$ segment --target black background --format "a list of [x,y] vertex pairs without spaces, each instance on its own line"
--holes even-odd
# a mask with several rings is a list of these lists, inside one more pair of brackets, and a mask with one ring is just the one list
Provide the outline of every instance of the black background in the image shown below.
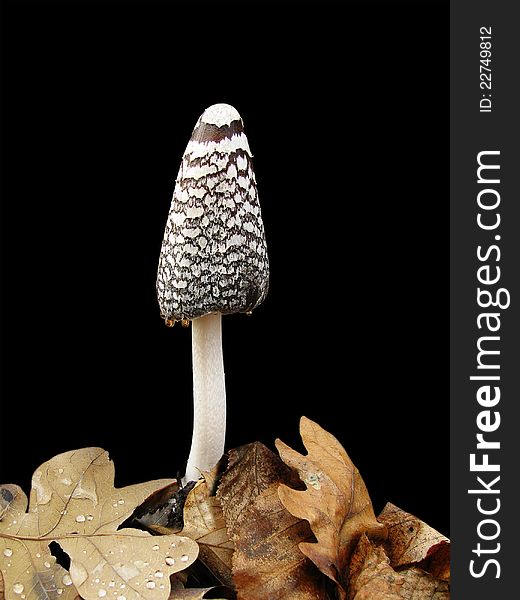
[[1,339],[0,481],[18,482],[28,489],[32,470],[57,452],[98,444],[111,452],[119,485],[175,475],[188,457],[191,431],[190,330],[165,328],[155,299],[155,277],[162,235],[181,157],[199,113],[214,102],[229,102],[241,112],[253,154],[271,265],[270,293],[251,318],[240,315],[223,318],[229,413],[227,447],[260,440],[272,448],[276,436],[302,451],[297,425],[301,414],[315,420],[340,439],[364,477],[377,512],[388,500],[426,520],[445,534],[449,533],[448,362],[448,6],[446,2],[278,5],[218,3],[218,7],[183,4],[2,4]]

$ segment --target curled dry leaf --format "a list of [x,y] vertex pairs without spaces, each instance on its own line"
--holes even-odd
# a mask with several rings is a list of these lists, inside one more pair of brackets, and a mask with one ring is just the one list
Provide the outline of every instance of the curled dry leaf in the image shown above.
[[421,569],[440,579],[450,582],[450,544],[441,544],[435,552],[422,561],[417,564]]
[[416,565],[435,576],[449,581],[450,571],[449,553],[450,540],[419,519],[388,502],[379,516],[379,521],[385,524],[388,529],[388,539],[385,546],[391,565],[395,568]]
[[[185,520],[184,509],[187,497],[197,482],[191,481],[182,486],[175,482],[153,494],[135,511],[133,517],[136,522],[148,529],[157,533],[165,534],[178,533],[183,529]],[[216,487],[220,478],[222,465],[225,457],[210,471],[202,472],[202,477],[208,490],[208,497],[215,496]]]
[[[4,580],[6,600],[73,600],[78,592],[86,600],[98,600],[102,598],[124,600],[167,600],[170,590],[169,575],[185,568],[195,561],[198,553],[197,544],[190,539],[177,536],[152,536],[147,532],[131,529],[117,529],[149,494],[172,482],[171,480],[159,480],[133,485],[118,489],[114,488],[114,466],[105,451],[99,448],[86,448],[58,455],[38,468],[33,476],[29,507],[27,513],[27,497],[18,486],[6,485],[0,487],[0,565]],[[71,558],[70,573],[58,565],[48,549],[51,541],[56,541]]]
[[280,483],[297,484],[298,479],[277,456],[258,442],[230,451],[228,469],[223,475],[217,492],[229,530],[235,544],[235,552],[233,556],[233,574],[239,600],[324,600],[326,596],[324,589],[324,580],[314,566],[298,549],[298,543],[314,540],[307,522],[291,515],[281,504],[277,491]]
[[217,600],[233,600],[236,596],[235,592],[226,586],[215,586],[214,587],[200,588],[192,588],[173,591],[168,600],[204,600],[208,599]]
[[199,546],[199,557],[219,581],[228,585],[233,585],[231,573],[234,546],[228,532],[220,503],[216,496],[211,496],[207,482],[203,479],[198,481],[187,497],[184,507],[184,527],[181,534],[195,540]]
[[386,535],[386,527],[377,521],[368,492],[359,472],[350,459],[348,455],[336,438],[309,419],[301,417],[300,432],[308,454],[304,456],[295,451],[279,440],[276,440],[276,446],[283,461],[291,467],[297,470],[306,487],[304,491],[295,490],[285,485],[280,486],[278,492],[282,503],[289,512],[300,519],[306,519],[309,523],[318,543],[303,542],[299,544],[301,551],[314,562],[317,567],[340,586],[339,595],[345,596],[345,576],[350,556],[359,538],[364,532],[376,539],[384,539]]
[[215,490],[214,479],[214,472],[202,474],[204,478],[196,482],[191,482],[183,488],[171,486],[162,493],[151,496],[140,508],[136,514],[138,522],[143,524],[152,531],[163,534],[179,533],[197,542],[199,547],[199,558],[221,583],[232,586],[231,565],[234,546],[227,530],[220,503],[210,490]]
[[413,567],[399,572],[399,575],[403,577],[404,582],[401,591],[402,598],[406,600],[450,600],[450,588],[449,583],[433,576],[433,575],[415,567]]
[[390,561],[381,546],[377,547],[371,543],[364,533],[360,539],[350,561],[348,581],[348,600],[403,600],[400,591],[403,584],[403,580],[390,565]]
[[134,512],[133,518],[138,524],[143,526],[152,531],[165,534],[178,533],[182,528],[182,507],[189,491],[188,486],[182,488],[176,480],[173,483],[161,489],[149,496],[145,502]]
[[415,567],[398,572],[393,569],[383,547],[374,545],[364,533],[359,541],[350,563],[349,569],[348,592],[348,600],[450,600],[449,584]]

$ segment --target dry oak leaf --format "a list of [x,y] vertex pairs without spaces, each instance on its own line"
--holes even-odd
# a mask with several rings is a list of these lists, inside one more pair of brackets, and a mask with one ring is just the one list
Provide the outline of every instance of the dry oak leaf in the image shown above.
[[[179,588],[173,589],[173,585],[168,600],[233,600],[236,596],[235,592],[231,589],[225,586],[215,586],[203,588],[187,588],[189,589]],[[3,578],[0,572],[0,600],[4,600]],[[80,596],[76,595],[76,600],[81,600]]]
[[280,486],[278,492],[281,502],[290,513],[301,519],[306,519],[309,523],[318,543],[303,542],[299,544],[300,550],[313,561],[318,568],[340,586],[339,594],[344,598],[346,571],[350,556],[360,536],[365,532],[372,538],[383,540],[386,536],[386,527],[377,521],[368,492],[359,472],[337,439],[308,418],[302,417],[300,423],[300,433],[308,454],[304,456],[295,451],[279,440],[276,440],[276,446],[283,461],[298,472],[306,487],[304,491],[295,490],[285,485]]
[[391,566],[383,546],[374,546],[364,533],[360,539],[351,560],[349,567],[348,600],[449,600],[450,596],[449,585],[444,581],[437,579],[431,575],[415,567],[397,573]]
[[212,586],[214,587],[198,588],[189,588],[181,590],[175,590],[170,596],[168,600],[204,600],[208,599],[217,600],[232,600],[237,597],[233,590],[224,586]]
[[377,547],[371,543],[364,533],[360,538],[349,565],[348,588],[348,600],[403,600],[400,591],[404,581],[392,568],[382,546]]
[[224,516],[235,545],[233,557],[233,576],[239,600],[323,600],[327,598],[324,588],[325,580],[316,568],[298,549],[298,543],[315,540],[307,522],[291,515],[281,504],[277,491],[280,483],[298,483],[298,478],[276,455],[260,443],[256,442],[230,451],[228,469],[222,476],[217,495],[222,504]]
[[[178,536],[151,536],[148,532],[132,529],[117,529],[151,493],[168,484],[172,480],[159,480],[137,484],[118,489],[114,487],[114,465],[102,448],[86,448],[61,454],[40,466],[33,475],[29,509],[27,513],[27,497],[18,486],[6,485],[0,487],[0,563],[4,581],[6,600],[73,600],[77,592],[86,600],[167,600],[170,590],[169,575],[187,567],[197,559],[198,545],[192,540]],[[55,541],[72,559],[69,573],[57,564],[49,549],[49,543]]]
[[430,574],[416,567],[413,567],[399,572],[399,575],[403,577],[404,581],[401,591],[402,598],[406,600],[450,600],[450,588],[449,583]]
[[218,487],[217,496],[223,507],[227,526],[231,534],[235,533],[241,527],[243,519],[247,519],[247,510],[258,496],[274,483],[282,481],[287,484],[296,486],[301,485],[298,476],[271,451],[265,446],[259,442],[254,442],[229,451],[228,465]]
[[233,585],[231,573],[234,545],[228,533],[225,521],[220,503],[216,496],[211,496],[210,491],[205,479],[200,479],[189,493],[184,504],[184,527],[180,533],[196,541],[199,546],[199,558],[210,570],[219,581],[227,585]]
[[191,483],[183,487],[175,479],[172,484],[168,485],[149,496],[145,502],[134,512],[133,517],[136,523],[143,526],[150,531],[162,534],[167,534],[178,533],[182,528],[182,507],[188,492],[191,487]]
[[204,600],[208,599],[217,600],[236,600],[236,594],[234,589],[226,586],[218,585],[209,587],[185,588],[188,577],[187,572],[180,572],[170,577],[171,583],[171,591],[168,600]]
[[38,531],[45,533],[44,528],[38,528],[37,512],[26,513],[27,505],[27,496],[19,486],[10,484],[0,486],[0,569],[2,574],[5,599],[16,598],[22,600],[63,600],[73,600],[78,594],[67,571],[57,563],[49,548],[50,538],[41,540]]
[[3,578],[1,572],[0,573],[0,600],[4,600],[5,596],[4,595],[4,585]]
[[442,579],[449,580],[450,574],[450,540],[416,517],[388,502],[377,519],[388,527],[388,539],[385,546],[391,565],[395,568],[416,565],[435,576]]

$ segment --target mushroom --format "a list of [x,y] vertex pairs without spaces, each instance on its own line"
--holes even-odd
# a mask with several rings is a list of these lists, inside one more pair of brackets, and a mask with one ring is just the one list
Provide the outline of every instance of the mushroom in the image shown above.
[[192,351],[194,415],[192,443],[183,483],[198,479],[201,471],[210,470],[220,459],[224,451],[226,423],[226,395],[222,345],[221,314],[250,313],[264,300],[268,290],[269,268],[265,237],[252,162],[252,156],[240,116],[236,109],[226,104],[216,104],[206,109],[198,120],[183,156],[176,182],[161,249],[157,280],[157,295],[162,317],[170,328],[179,320],[185,327],[192,321]]

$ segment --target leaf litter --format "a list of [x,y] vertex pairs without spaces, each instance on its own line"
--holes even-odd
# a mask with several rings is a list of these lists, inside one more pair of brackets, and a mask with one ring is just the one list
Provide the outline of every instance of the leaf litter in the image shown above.
[[[301,417],[300,431],[307,454],[302,455],[276,439],[278,456],[258,441],[229,451],[213,473],[205,473],[193,486],[182,488],[173,480],[155,480],[118,489],[114,487],[114,466],[103,448],[86,448],[61,454],[40,466],[33,475],[29,500],[19,485],[0,485],[0,600],[201,600],[206,598],[252,600],[449,600],[449,540],[418,518],[389,503],[376,518],[367,489],[360,474],[337,439],[308,418]],[[69,570],[58,564],[49,546],[54,541],[71,557]]]

